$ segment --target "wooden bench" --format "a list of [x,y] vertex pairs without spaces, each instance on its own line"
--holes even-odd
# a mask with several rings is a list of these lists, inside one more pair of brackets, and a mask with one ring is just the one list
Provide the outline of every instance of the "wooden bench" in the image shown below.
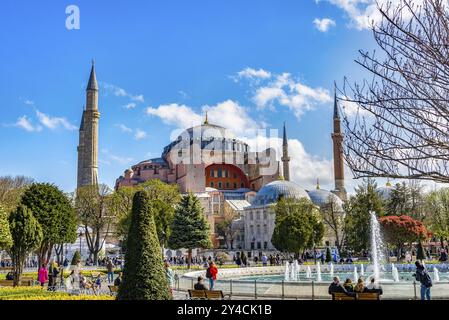
[[118,286],[110,285],[108,287],[110,291],[110,294],[113,296],[117,295],[118,291],[119,286],[118,288]]
[[12,287],[13,285],[13,280],[0,280],[0,287]]
[[206,299],[206,290],[188,290],[189,295],[189,299]]
[[346,301],[353,300],[367,300],[371,301],[376,300],[380,300],[380,295],[379,293],[371,292],[366,292],[362,293],[356,293],[355,296],[351,296],[344,293],[333,293],[332,296],[332,300],[337,300],[341,301],[346,300]]
[[189,294],[189,299],[194,299],[215,300],[219,300],[230,299],[230,295],[224,295],[224,293],[220,290],[215,290],[211,291],[207,290],[188,290]]
[[355,295],[353,296],[348,295],[345,293],[332,293],[332,300],[345,301],[352,300],[356,300],[356,296]]
[[369,293],[371,292],[365,292],[363,293],[358,293],[356,294],[357,300],[380,300],[380,294],[375,292]]

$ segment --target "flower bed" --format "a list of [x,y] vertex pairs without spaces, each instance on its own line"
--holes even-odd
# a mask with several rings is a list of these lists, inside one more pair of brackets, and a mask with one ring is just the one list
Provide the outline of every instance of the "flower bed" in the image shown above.
[[51,292],[41,288],[42,287],[18,287],[14,288],[0,288],[0,300],[114,300],[115,298],[109,295],[71,295],[67,293],[63,292]]

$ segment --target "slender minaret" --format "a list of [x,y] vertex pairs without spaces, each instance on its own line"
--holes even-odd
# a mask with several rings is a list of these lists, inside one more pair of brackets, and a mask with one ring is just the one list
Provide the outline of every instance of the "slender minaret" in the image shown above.
[[343,135],[341,131],[341,123],[338,106],[336,88],[335,84],[334,91],[334,100],[333,123],[333,131],[332,135],[333,145],[334,169],[334,173],[335,187],[334,193],[338,195],[341,199],[345,200],[347,196],[346,190],[344,186],[344,171],[343,148]]
[[283,155],[281,159],[283,163],[283,176],[286,181],[290,181],[290,177],[289,166],[290,158],[288,155],[288,141],[287,137],[286,128],[285,122],[284,121],[283,134],[283,145],[282,149],[283,151]]
[[98,86],[96,78],[94,62],[92,60],[92,66],[89,81],[86,90],[86,105],[83,111],[79,133],[78,158],[78,170],[77,187],[79,187],[98,184],[98,126],[100,114],[98,110]]

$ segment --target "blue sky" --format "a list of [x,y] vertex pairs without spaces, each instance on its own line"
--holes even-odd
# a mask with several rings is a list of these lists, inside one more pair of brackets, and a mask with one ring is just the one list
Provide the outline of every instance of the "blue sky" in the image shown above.
[[[212,122],[232,127],[238,134],[245,135],[247,131],[237,125],[281,129],[283,121],[287,123],[291,151],[294,180],[309,189],[318,176],[326,188],[332,188],[331,138],[333,82],[341,83],[345,75],[357,80],[364,75],[354,62],[358,49],[371,50],[374,45],[371,33],[356,21],[370,8],[366,1],[352,0],[352,8],[340,0],[242,1],[230,0],[204,1],[38,1],[3,0],[0,4],[0,130],[0,175],[27,175],[39,181],[52,182],[67,191],[73,191],[76,185],[76,165],[79,122],[85,99],[85,90],[92,58],[96,61],[97,78],[100,83],[100,181],[113,186],[116,178],[129,166],[142,160],[159,156],[164,146],[168,144],[173,130],[202,118],[206,109],[210,110]],[[80,8],[80,30],[66,29],[66,7],[73,4]]]

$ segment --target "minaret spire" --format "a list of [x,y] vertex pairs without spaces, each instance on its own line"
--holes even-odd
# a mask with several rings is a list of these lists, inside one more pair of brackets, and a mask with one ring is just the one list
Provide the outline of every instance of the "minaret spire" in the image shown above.
[[87,91],[91,90],[98,91],[98,86],[96,78],[95,67],[95,62],[96,61],[92,60],[92,65],[89,79],[88,84],[86,89]]
[[343,147],[343,135],[341,129],[341,122],[339,112],[336,85],[334,82],[334,100],[333,123],[333,131],[332,135],[333,145],[334,169],[335,190],[333,192],[338,195],[341,199],[346,200],[347,194],[344,184],[344,170]]
[[100,115],[98,111],[98,86],[96,78],[94,61],[92,61],[92,65],[90,73],[89,80],[86,90],[86,103],[85,108],[83,111],[79,133],[78,158],[78,178],[77,187],[79,187],[98,184],[98,126]]
[[281,159],[283,163],[283,174],[284,178],[286,181],[290,181],[289,166],[290,158],[288,154],[288,142],[286,128],[285,122],[284,121],[283,132],[283,146],[282,144],[283,155]]

